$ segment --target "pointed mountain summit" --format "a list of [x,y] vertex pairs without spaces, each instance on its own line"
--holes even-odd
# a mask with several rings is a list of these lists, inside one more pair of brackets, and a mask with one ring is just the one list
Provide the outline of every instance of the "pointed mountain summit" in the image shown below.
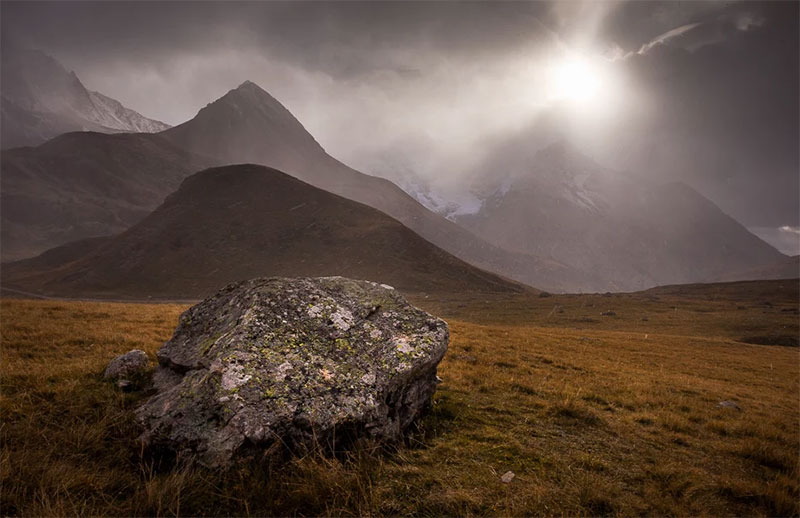
[[438,248],[381,212],[314,187],[273,169],[249,164],[209,169],[192,175],[149,216],[119,236],[68,245],[47,252],[36,258],[4,265],[2,286],[69,296],[194,298],[208,296],[230,282],[261,276],[325,276],[340,275],[386,283],[411,292],[471,291],[520,292],[523,287],[471,266]]
[[194,118],[162,133],[163,136],[184,148],[213,157],[223,163],[238,163],[249,162],[256,163],[273,162],[276,167],[286,167],[308,153],[325,155],[324,150],[291,113],[271,95],[251,81],[246,81],[239,86],[200,110]]
[[2,105],[2,114],[0,118],[0,143],[3,149],[26,145],[36,145],[63,133],[74,131],[95,131],[107,133],[128,132],[157,132],[169,128],[167,124],[145,117],[115,100],[98,92],[88,90],[74,72],[66,69],[55,59],[41,51],[24,49],[5,45],[2,51],[2,78],[0,82],[0,93]]

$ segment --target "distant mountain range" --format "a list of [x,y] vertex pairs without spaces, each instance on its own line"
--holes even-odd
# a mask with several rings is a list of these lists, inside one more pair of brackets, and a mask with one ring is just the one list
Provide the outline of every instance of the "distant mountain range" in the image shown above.
[[383,282],[404,290],[416,292],[466,291],[521,292],[522,286],[476,268],[439,249],[382,212],[322,190],[273,169],[254,165],[237,165],[205,170],[184,180],[179,189],[146,218],[118,236],[86,240],[51,250],[38,257],[4,265],[2,283],[4,288],[19,287],[41,293],[66,296],[197,298],[207,296],[230,282],[261,276],[319,276],[340,275]]
[[63,133],[74,131],[96,131],[109,133],[124,132],[142,132],[151,133],[165,130],[170,126],[162,122],[147,118],[117,101],[100,93],[88,90],[74,72],[69,72],[55,59],[39,51],[15,48],[7,45],[2,49],[2,75],[0,79],[0,104],[2,111],[2,125],[0,129],[0,145],[5,149],[21,146],[37,145]]
[[475,190],[483,204],[476,213],[457,216],[455,221],[497,246],[517,252],[550,257],[577,270],[590,271],[611,283],[614,290],[639,290],[657,285],[701,282],[719,278],[731,273],[778,263],[787,258],[723,212],[709,200],[684,183],[662,184],[601,167],[562,140],[540,151],[504,147],[486,161],[492,176],[483,178]]
[[761,280],[780,279],[795,279],[800,277],[800,254],[793,256],[784,256],[780,261],[773,263],[750,269],[730,272],[720,277],[719,281]]
[[[317,187],[376,208],[393,217],[437,246],[481,268],[493,271],[527,284],[553,290],[603,289],[607,285],[603,281],[548,259],[504,250],[490,244],[445,218],[428,210],[390,181],[361,173],[332,158],[281,104],[254,83],[246,82],[201,110],[190,121],[155,135],[129,135],[69,134],[32,149],[17,149],[3,153],[0,197],[13,199],[11,203],[1,203],[3,235],[8,228],[12,233],[8,240],[3,236],[3,260],[14,260],[72,240],[117,232],[123,222],[134,222],[114,212],[114,207],[127,205],[129,198],[149,202],[149,206],[136,205],[137,214],[153,209],[175,188],[177,180],[203,167],[245,162],[262,164],[284,171]],[[117,179],[136,178],[135,186],[117,188]],[[105,217],[96,217],[98,205],[101,214],[112,215],[105,231],[100,228]],[[37,207],[35,221],[31,222],[31,206]],[[92,199],[91,207],[85,207],[85,199]],[[43,197],[41,192],[52,192],[53,196]],[[63,232],[66,221],[71,232]]]
[[[437,247],[477,267],[538,288],[554,291],[636,290],[660,284],[713,281],[733,272],[750,271],[779,263],[787,258],[752,234],[695,191],[683,184],[660,185],[600,167],[563,142],[537,152],[508,145],[489,154],[490,176],[482,177],[472,188],[475,205],[465,212],[445,205],[448,217],[432,212],[392,182],[358,172],[330,156],[285,107],[249,80],[200,110],[192,120],[155,134],[126,134],[74,133],[63,135],[37,147],[3,151],[1,167],[2,260],[20,259],[76,239],[120,233],[147,215],[189,175],[204,168],[239,163],[261,164],[278,169],[318,188],[380,210]],[[73,244],[56,252],[59,257],[85,250],[84,245]]]
[[119,233],[145,217],[190,174],[211,165],[211,161],[196,156],[155,135],[145,134],[108,134],[82,132],[64,134],[36,147],[26,147],[3,151],[0,160],[0,234],[2,241],[2,257],[4,261],[31,257],[47,249],[73,240]]

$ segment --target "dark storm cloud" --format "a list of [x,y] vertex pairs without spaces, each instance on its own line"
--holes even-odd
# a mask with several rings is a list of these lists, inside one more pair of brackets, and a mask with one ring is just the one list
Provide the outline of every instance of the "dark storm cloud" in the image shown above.
[[[674,174],[694,184],[719,202],[727,212],[752,225],[777,227],[783,222],[798,225],[798,143],[800,136],[798,129],[798,91],[798,3],[780,6],[765,4],[735,6],[738,10],[718,16],[692,30],[700,33],[691,40],[691,47],[702,41],[710,42],[693,51],[685,49],[688,41],[667,42],[631,59],[631,66],[642,88],[655,100],[653,111],[638,129],[643,137],[635,147],[643,155],[637,163],[649,163],[659,168],[662,175]],[[679,149],[654,161],[659,149]]]
[[150,59],[164,53],[200,52],[225,48],[262,51],[277,59],[288,60],[309,69],[349,79],[358,74],[384,68],[386,55],[398,49],[432,49],[449,54],[489,55],[522,44],[537,32],[547,31],[538,20],[547,9],[544,4],[528,3],[487,4],[450,2],[409,4],[384,2],[304,3],[260,2],[166,2],[103,2],[99,3],[58,2],[27,4],[13,3],[4,5],[4,33],[62,53],[95,56],[120,55],[127,59]]
[[331,153],[369,172],[408,168],[427,178],[456,178],[479,162],[486,143],[534,124],[538,116],[553,120],[540,64],[574,49],[618,58],[608,66],[619,78],[619,110],[594,125],[578,117],[570,129],[559,128],[611,166],[623,167],[664,180],[686,179],[747,225],[763,227],[797,226],[798,3],[577,1],[549,3],[362,2],[322,3],[109,2],[2,3],[2,38],[47,51],[75,70],[88,86],[117,98],[146,115],[178,123],[247,78],[260,84],[288,106]]

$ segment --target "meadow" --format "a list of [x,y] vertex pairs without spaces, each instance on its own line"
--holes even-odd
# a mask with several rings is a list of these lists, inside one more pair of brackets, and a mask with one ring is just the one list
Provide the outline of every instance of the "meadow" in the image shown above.
[[[120,392],[100,378],[109,359],[136,347],[152,356],[170,336],[185,305],[1,299],[2,342],[0,406],[2,430],[0,514],[28,516],[105,515],[238,515],[345,516],[402,515],[695,516],[699,515],[796,516],[800,513],[800,348],[787,346],[800,335],[797,280],[668,287],[631,294],[555,295],[528,293],[510,296],[415,294],[409,299],[449,321],[453,340],[438,372],[443,379],[431,409],[403,446],[381,447],[367,443],[333,457],[311,452],[283,463],[242,465],[225,474],[163,463],[138,448],[132,410],[147,394]],[[505,484],[500,477],[510,470],[515,478]],[[721,401],[733,401],[738,408],[720,407]]]

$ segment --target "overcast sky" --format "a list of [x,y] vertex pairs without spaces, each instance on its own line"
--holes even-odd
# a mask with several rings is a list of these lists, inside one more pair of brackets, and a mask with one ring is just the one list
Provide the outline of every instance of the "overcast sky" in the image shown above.
[[[797,253],[800,219],[798,176],[798,3],[569,1],[556,3],[232,3],[195,2],[2,3],[2,39],[48,52],[77,73],[87,87],[115,98],[145,115],[173,124],[189,119],[202,107],[249,78],[283,102],[332,155],[367,173],[389,174],[409,170],[436,184],[458,185],[494,144],[508,138],[529,138],[532,146],[544,145],[548,139],[566,138],[604,165],[665,181],[686,180],[741,222],[786,251]],[[586,65],[597,79],[591,99],[579,99],[588,81],[554,82],[552,71],[572,59]]]

